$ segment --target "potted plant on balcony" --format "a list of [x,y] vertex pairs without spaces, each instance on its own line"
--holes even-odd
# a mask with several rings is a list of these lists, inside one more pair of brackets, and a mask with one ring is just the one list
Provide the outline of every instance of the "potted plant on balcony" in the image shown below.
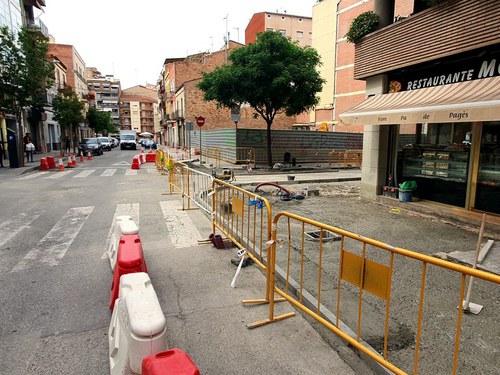
[[377,27],[379,23],[379,18],[377,14],[372,11],[368,11],[360,14],[353,20],[348,31],[346,35],[347,41],[351,43],[357,43],[361,38],[370,33],[374,31]]

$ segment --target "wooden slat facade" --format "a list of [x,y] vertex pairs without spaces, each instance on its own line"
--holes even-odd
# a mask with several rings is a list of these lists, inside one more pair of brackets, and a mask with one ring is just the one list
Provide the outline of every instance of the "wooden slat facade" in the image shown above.
[[380,74],[464,52],[500,43],[500,0],[449,0],[437,6],[433,7],[376,31],[368,35],[355,45],[355,58],[354,79],[363,79]]

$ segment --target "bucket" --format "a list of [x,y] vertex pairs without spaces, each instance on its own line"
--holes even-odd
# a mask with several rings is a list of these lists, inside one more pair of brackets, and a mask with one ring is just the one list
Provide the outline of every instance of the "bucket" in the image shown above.
[[404,190],[400,189],[399,192],[399,201],[404,202],[411,202],[412,200],[412,190]]

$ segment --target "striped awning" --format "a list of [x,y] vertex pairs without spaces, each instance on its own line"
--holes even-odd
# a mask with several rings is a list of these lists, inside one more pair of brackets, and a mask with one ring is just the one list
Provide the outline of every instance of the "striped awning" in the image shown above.
[[433,123],[487,121],[500,121],[500,76],[483,79],[395,93],[372,96],[339,116],[342,123],[349,125],[373,125],[396,124]]

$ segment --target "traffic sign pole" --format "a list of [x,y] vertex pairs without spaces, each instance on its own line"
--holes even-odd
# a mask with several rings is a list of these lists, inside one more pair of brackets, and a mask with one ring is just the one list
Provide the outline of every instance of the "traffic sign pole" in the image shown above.
[[202,164],[202,138],[201,129],[205,123],[205,118],[201,116],[197,117],[196,118],[196,122],[199,127],[200,127],[200,150],[199,148],[200,154],[200,167]]

